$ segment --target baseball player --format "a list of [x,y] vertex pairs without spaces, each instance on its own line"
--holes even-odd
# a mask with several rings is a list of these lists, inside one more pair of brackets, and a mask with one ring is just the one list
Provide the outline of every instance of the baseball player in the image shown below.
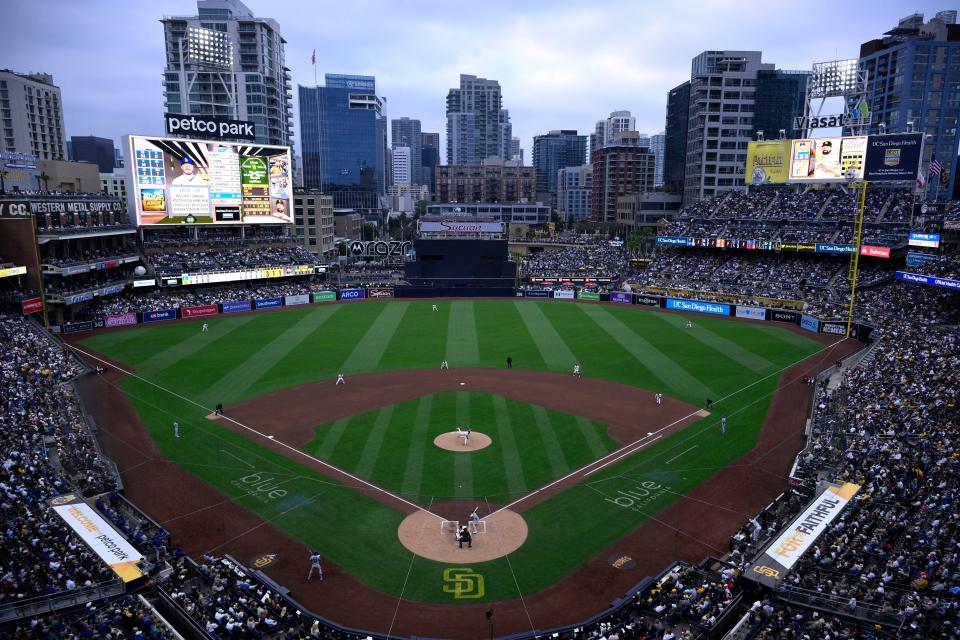
[[692,321],[688,320],[687,319],[685,326],[685,328],[689,329],[693,328]]
[[470,530],[474,533],[478,533],[478,524],[480,520],[478,513],[479,506],[474,509],[469,516]]
[[308,572],[307,580],[310,580],[315,570],[317,572],[321,581],[324,579],[321,563],[321,556],[318,551],[315,550],[311,552],[310,558],[310,568]]
[[435,304],[433,304],[432,307],[432,311],[434,312],[438,311],[438,306]]
[[175,437],[178,438],[180,437],[179,430],[179,425],[178,421],[175,420],[173,423],[173,429]]
[[577,378],[581,377],[581,367],[579,363],[576,363],[573,368],[573,372],[574,376],[579,377]]
[[468,428],[464,430],[457,426],[457,432],[459,436],[463,438],[463,446],[468,446],[470,437],[470,429]]
[[341,373],[338,373],[338,376],[336,381],[335,386],[337,385],[344,384],[345,386],[345,381],[344,376],[341,371]]
[[445,369],[449,369],[448,361],[444,360],[441,365],[441,370]]
[[460,530],[457,537],[459,544],[459,548],[463,549],[463,544],[465,541],[468,545],[468,548],[472,548],[472,537],[466,525],[463,525]]
[[512,367],[513,362],[512,357],[508,356],[506,359],[507,368],[509,369],[513,368]]
[[722,416],[721,419],[721,430],[722,434],[725,434],[726,428],[726,416]]
[[655,396],[655,400],[657,405],[661,405],[662,403],[662,394],[660,393],[656,393]]
[[202,328],[202,332],[208,332],[209,328],[207,323],[203,323]]

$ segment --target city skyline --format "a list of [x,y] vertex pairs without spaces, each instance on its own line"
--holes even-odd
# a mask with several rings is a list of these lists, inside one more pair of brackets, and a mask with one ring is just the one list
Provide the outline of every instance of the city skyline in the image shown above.
[[[445,146],[445,96],[463,73],[499,81],[521,147],[531,154],[533,136],[555,129],[572,129],[589,134],[595,122],[613,110],[631,110],[639,131],[652,135],[664,129],[667,91],[689,78],[691,58],[708,49],[760,50],[781,69],[809,69],[813,61],[857,57],[860,43],[878,37],[914,10],[929,16],[950,6],[940,0],[921,0],[909,7],[890,1],[878,3],[866,14],[851,6],[815,2],[785,19],[777,7],[747,2],[735,10],[691,1],[650,6],[616,2],[599,9],[580,2],[532,2],[520,9],[504,2],[487,3],[485,13],[469,12],[432,2],[416,2],[399,9],[386,2],[368,2],[348,7],[324,6],[325,21],[303,20],[306,2],[269,3],[253,0],[245,2],[257,17],[275,18],[286,41],[286,60],[294,84],[313,86],[314,70],[309,60],[315,48],[317,78],[329,72],[376,75],[380,94],[386,96],[388,119],[405,116],[421,120],[424,131],[441,131],[441,147]],[[1,66],[19,72],[49,72],[62,91],[66,136],[98,135],[118,141],[128,133],[154,134],[162,132],[164,45],[162,17],[197,13],[194,0],[176,0],[149,5],[53,2],[51,11],[39,11],[28,3],[10,6],[0,32],[8,46]],[[357,45],[357,29],[342,28],[352,20],[364,29],[363,45]],[[299,148],[299,105],[295,105],[294,140]],[[825,15],[843,30],[824,28]],[[125,24],[123,31],[106,25]],[[682,18],[696,14],[696,23]]]

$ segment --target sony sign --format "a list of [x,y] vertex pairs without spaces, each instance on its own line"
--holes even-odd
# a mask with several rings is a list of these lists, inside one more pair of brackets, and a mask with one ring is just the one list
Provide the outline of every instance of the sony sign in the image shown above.
[[167,134],[173,135],[232,141],[248,141],[252,142],[256,140],[255,126],[252,122],[191,115],[173,114],[167,113],[164,117]]

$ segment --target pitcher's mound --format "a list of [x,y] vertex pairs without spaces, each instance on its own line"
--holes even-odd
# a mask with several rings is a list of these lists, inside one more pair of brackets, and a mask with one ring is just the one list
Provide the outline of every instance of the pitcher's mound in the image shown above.
[[457,452],[470,452],[479,450],[488,447],[492,443],[492,439],[486,434],[474,431],[471,431],[468,444],[464,445],[462,436],[458,435],[456,431],[441,434],[434,439],[434,444],[442,449]]
[[406,517],[398,528],[398,538],[406,548],[419,556],[436,561],[446,563],[481,562],[492,560],[511,553],[520,547],[527,538],[528,528],[522,516],[506,508],[482,520],[479,526],[483,532],[472,534],[472,548],[460,548],[453,531],[454,524],[426,511],[418,511]]

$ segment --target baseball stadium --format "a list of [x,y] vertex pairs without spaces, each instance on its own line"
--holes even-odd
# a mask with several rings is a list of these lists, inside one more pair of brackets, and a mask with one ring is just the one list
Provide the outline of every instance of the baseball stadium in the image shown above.
[[[960,44],[954,10],[926,22],[916,13],[852,59],[815,63],[796,98],[796,126],[774,140],[757,130],[734,149],[735,179],[691,195],[688,182],[654,189],[651,143],[630,128],[591,140],[590,161],[553,170],[557,182],[590,169],[580,216],[555,193],[539,193],[535,168],[502,158],[474,166],[435,163],[423,200],[405,211],[401,192],[300,188],[292,146],[259,139],[262,124],[185,112],[167,114],[167,135],[127,134],[125,195],[71,183],[29,153],[0,155],[0,511],[0,637],[159,640],[397,640],[412,638],[535,640],[960,640],[960,413],[960,184],[955,185],[958,139],[922,126],[879,125],[871,56],[907,42]],[[711,117],[714,94],[752,52],[711,52],[714,71],[691,79],[683,101],[691,121]],[[368,76],[328,76],[359,105],[375,112],[379,97],[362,93]],[[753,86],[798,79],[772,66]],[[180,17],[166,17],[167,30],[207,29]],[[621,194],[626,172],[651,188]],[[758,115],[776,121],[778,106],[757,101]],[[822,114],[823,98],[842,103],[842,115]]]

